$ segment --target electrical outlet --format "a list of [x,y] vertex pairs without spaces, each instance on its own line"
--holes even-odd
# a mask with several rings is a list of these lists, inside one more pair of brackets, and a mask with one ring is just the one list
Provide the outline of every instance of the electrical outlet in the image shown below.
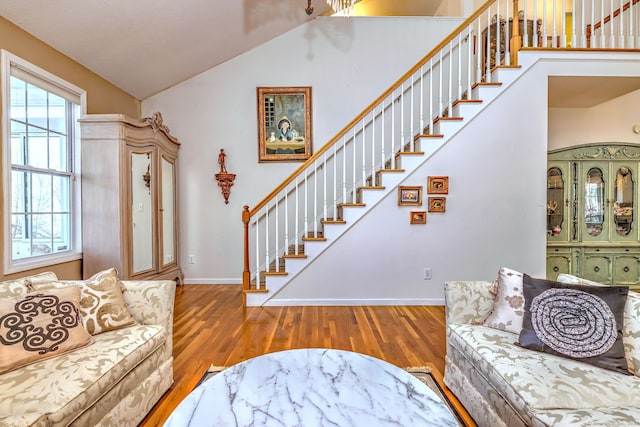
[[195,264],[195,255],[188,255],[188,263],[191,264]]
[[432,269],[430,268],[424,268],[423,277],[424,280],[431,280],[432,278]]

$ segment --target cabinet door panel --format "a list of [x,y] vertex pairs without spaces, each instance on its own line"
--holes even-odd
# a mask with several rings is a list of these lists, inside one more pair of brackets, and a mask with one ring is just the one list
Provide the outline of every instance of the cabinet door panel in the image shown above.
[[564,242],[569,241],[572,217],[570,199],[571,176],[568,162],[549,162],[547,173],[547,204],[546,208],[547,226],[547,242]]
[[153,269],[153,242],[154,238],[153,223],[153,201],[151,191],[151,186],[156,184],[153,180],[153,160],[151,152],[134,152],[130,153],[131,170],[130,192],[131,224],[131,269],[130,274],[136,274]]
[[611,263],[612,265],[612,256],[607,254],[585,253],[584,256],[580,276],[586,279],[605,284],[611,284],[612,278]]
[[559,274],[565,273],[566,274],[572,274],[572,269],[571,254],[569,253],[567,254],[555,254],[547,256],[547,268],[546,275],[548,280],[556,280]]
[[176,224],[175,207],[176,203],[175,196],[175,170],[174,163],[162,155],[161,164],[161,183],[162,187],[160,204],[162,234],[160,239],[161,243],[161,262],[163,267],[176,262],[176,240],[175,236]]
[[630,255],[619,255],[614,257],[613,285],[637,285],[640,281],[640,256],[628,254]]

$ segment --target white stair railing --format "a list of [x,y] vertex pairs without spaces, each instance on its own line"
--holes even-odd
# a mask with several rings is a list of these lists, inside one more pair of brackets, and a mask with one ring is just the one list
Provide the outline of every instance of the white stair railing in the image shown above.
[[245,231],[243,286],[244,291],[266,291],[262,273],[283,274],[282,258],[304,256],[302,241],[306,239],[322,239],[320,224],[340,219],[342,207],[358,204],[358,188],[379,185],[376,172],[396,168],[395,159],[399,152],[415,152],[419,150],[416,143],[420,135],[438,133],[438,121],[452,115],[454,102],[462,100],[472,100],[475,85],[491,83],[491,70],[497,66],[517,66],[517,51],[521,48],[636,48],[640,45],[638,0],[623,1],[614,0],[492,0],[483,5],[448,37],[303,164],[287,179],[252,209],[245,205],[242,217]]

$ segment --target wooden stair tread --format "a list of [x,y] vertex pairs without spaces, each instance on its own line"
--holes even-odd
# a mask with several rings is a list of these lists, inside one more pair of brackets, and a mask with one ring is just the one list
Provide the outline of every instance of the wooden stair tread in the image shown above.
[[426,153],[422,152],[418,152],[402,151],[403,152],[399,152],[394,156],[398,157],[401,155],[423,155]]
[[453,106],[455,106],[459,104],[468,103],[482,103],[483,101],[484,100],[476,99],[470,99],[472,100],[467,99],[464,99],[460,100],[456,100],[453,104]]
[[376,170],[376,174],[387,173],[391,172],[392,173],[402,173],[406,171],[403,169],[381,169],[377,171]]
[[281,271],[277,271],[273,270],[275,271],[266,271],[262,272],[263,275],[268,276],[279,276],[288,275],[288,273],[287,272],[282,270]]
[[416,140],[420,138],[444,138],[444,134],[419,134],[414,137],[414,140]]
[[251,289],[243,289],[243,292],[246,293],[265,293],[269,292],[268,289],[264,288],[259,289],[253,288],[249,288]]
[[325,219],[321,220],[321,223],[324,224],[344,224],[347,222],[343,219],[335,219],[331,218],[333,219]]
[[337,205],[340,207],[364,207],[367,205],[363,203],[341,203]]
[[328,240],[324,237],[302,237],[302,240],[305,241],[325,241]]
[[459,121],[463,120],[463,117],[450,117],[446,116],[448,117],[438,117],[434,120],[434,124],[440,121]]

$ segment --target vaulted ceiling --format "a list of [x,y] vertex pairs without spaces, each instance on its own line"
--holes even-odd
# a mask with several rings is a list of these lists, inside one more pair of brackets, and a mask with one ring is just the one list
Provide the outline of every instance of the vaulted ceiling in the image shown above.
[[[331,12],[325,0],[311,0],[315,11],[309,16],[305,12],[308,0],[21,0],[0,0],[0,15],[139,99],[144,99],[224,62],[316,17]],[[593,77],[586,79],[550,79],[550,106],[565,107],[591,106],[640,88],[640,78],[606,79]],[[434,15],[447,0],[360,0],[353,15]]]

